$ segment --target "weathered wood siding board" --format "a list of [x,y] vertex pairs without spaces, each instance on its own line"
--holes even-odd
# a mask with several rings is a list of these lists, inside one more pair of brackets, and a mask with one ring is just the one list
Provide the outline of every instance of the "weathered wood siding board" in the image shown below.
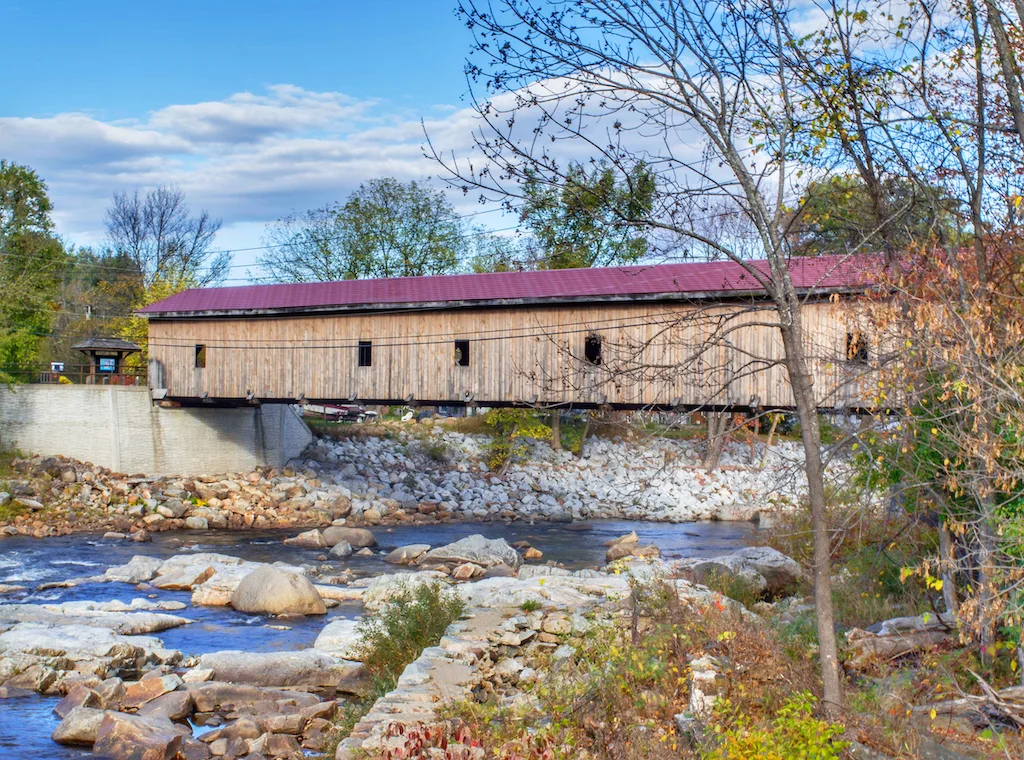
[[[463,401],[467,393],[478,403],[615,404],[748,405],[754,398],[760,406],[792,406],[792,398],[782,358],[782,345],[771,308],[723,304],[708,306],[647,303],[561,306],[258,318],[153,319],[150,323],[150,361],[169,398],[241,398],[252,392],[258,399],[333,399]],[[803,313],[819,400],[826,406],[862,406],[863,382],[850,383],[845,351],[853,317],[845,304],[809,303]],[[584,343],[591,332],[602,339],[602,362],[597,367],[584,361]],[[372,367],[358,367],[358,346],[359,340],[372,340]],[[469,367],[455,364],[455,340],[470,340]],[[194,345],[206,345],[206,369],[195,368]]]

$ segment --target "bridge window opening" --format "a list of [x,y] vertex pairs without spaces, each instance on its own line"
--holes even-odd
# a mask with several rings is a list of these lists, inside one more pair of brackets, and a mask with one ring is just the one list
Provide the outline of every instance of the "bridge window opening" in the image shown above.
[[454,354],[455,364],[458,366],[468,367],[470,365],[469,342],[468,340],[458,340],[454,342]]
[[195,368],[206,368],[206,346],[202,344],[196,344],[194,352],[194,364]]
[[584,353],[585,359],[589,364],[597,366],[602,364],[602,340],[600,336],[596,334],[589,334],[585,340]]
[[358,366],[363,367],[368,367],[372,366],[372,341],[358,341]]
[[846,346],[847,360],[852,363],[861,364],[867,364],[869,357],[867,342],[862,333],[858,331],[856,332],[848,332],[847,337]]

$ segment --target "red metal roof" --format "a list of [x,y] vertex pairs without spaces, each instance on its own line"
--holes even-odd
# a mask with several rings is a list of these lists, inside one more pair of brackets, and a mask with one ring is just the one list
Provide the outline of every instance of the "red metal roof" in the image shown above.
[[[585,301],[591,298],[708,295],[757,292],[763,290],[755,278],[735,261],[718,261],[659,265],[411,277],[314,283],[263,285],[188,290],[139,310],[141,314],[153,316],[194,313],[237,313],[275,311],[368,308],[380,305],[425,304],[561,300]],[[819,289],[825,292],[868,285],[870,281],[869,270],[878,262],[874,256],[830,256],[811,258],[795,258],[789,263],[795,287],[802,290]],[[767,262],[751,261],[752,265],[767,273]]]

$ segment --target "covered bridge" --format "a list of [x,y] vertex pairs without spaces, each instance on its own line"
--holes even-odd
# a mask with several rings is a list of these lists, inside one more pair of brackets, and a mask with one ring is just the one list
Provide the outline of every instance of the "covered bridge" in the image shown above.
[[[149,378],[155,397],[190,402],[243,403],[247,402],[346,401],[377,403],[516,405],[633,408],[787,408],[793,405],[773,308],[756,279],[733,261],[590,269],[513,272],[200,289],[183,292],[139,311],[149,320]],[[846,256],[792,260],[792,279],[808,305],[803,312],[821,408],[865,407],[860,381],[871,361],[869,341],[858,322],[855,305],[868,284],[866,260]]]

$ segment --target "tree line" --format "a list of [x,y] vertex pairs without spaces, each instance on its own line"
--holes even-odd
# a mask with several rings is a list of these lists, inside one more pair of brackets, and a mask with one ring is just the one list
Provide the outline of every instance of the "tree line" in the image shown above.
[[[658,193],[656,173],[640,163],[622,178],[607,161],[593,161],[590,167],[573,163],[561,185],[543,180],[539,174],[525,177],[522,196],[507,204],[518,224],[496,233],[458,213],[445,193],[423,182],[382,178],[367,181],[343,201],[285,215],[266,225],[262,251],[247,276],[253,282],[295,282],[621,265],[666,258],[647,226],[636,221],[651,213]],[[53,206],[44,180],[28,166],[0,159],[0,285],[7,296],[0,305],[0,371],[26,380],[53,360],[75,365],[83,360],[70,346],[87,337],[120,336],[145,345],[146,322],[132,317],[134,310],[189,288],[229,284],[243,278],[228,275],[240,266],[215,243],[223,222],[202,209],[194,214],[183,191],[171,186],[113,194],[104,219],[106,237],[100,246],[78,246],[57,233],[52,216]],[[849,250],[869,226],[865,185],[852,175],[840,175],[807,187],[806,211],[795,225],[799,255]],[[915,206],[907,215],[910,225],[928,224],[925,212]]]

